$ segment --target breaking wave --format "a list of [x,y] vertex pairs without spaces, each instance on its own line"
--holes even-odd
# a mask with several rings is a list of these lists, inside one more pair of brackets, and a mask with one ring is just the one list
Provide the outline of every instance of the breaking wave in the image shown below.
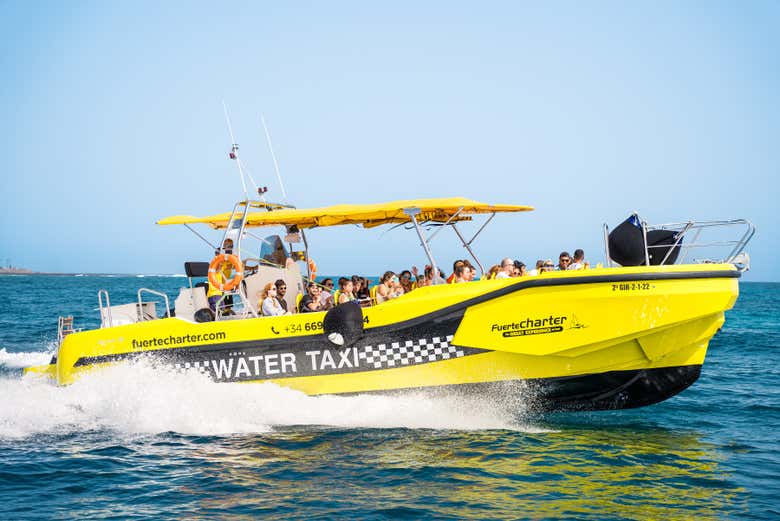
[[[543,430],[520,424],[511,407],[506,407],[498,397],[469,397],[418,393],[402,395],[309,396],[297,391],[271,384],[214,383],[207,376],[194,372],[183,374],[168,368],[156,367],[147,360],[113,367],[85,376],[68,387],[57,387],[44,378],[32,375],[0,378],[0,438],[22,438],[38,434],[61,434],[106,429],[128,434],[149,434],[171,432],[192,435],[219,435],[267,432],[284,426],[313,425],[346,428],[396,428],[465,430],[504,429],[538,432]],[[19,356],[18,361],[48,361],[49,353],[5,353]]]
[[38,365],[43,365],[48,364],[52,356],[52,352],[9,352],[4,348],[0,348],[0,367],[3,367],[15,369]]

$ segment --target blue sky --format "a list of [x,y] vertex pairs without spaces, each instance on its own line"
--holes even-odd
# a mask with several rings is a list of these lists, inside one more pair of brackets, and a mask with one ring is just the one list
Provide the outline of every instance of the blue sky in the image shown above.
[[[242,154],[257,181],[271,187],[270,198],[281,198],[258,117],[266,115],[290,201],[300,207],[456,195],[492,202],[535,205],[537,212],[497,217],[475,246],[488,265],[509,254],[528,263],[582,246],[593,263],[603,260],[601,223],[617,224],[635,209],[651,222],[742,217],[752,220],[760,230],[749,247],[753,268],[746,280],[779,280],[777,215],[780,120],[780,4],[773,2],[674,2],[438,3],[396,2],[384,6],[361,2],[234,3],[0,2],[0,168],[3,184],[0,260],[42,271],[180,273],[183,260],[207,260],[213,253],[184,228],[154,226],[156,219],[172,214],[208,214],[225,211],[242,195],[234,164],[225,157],[230,145],[221,104],[227,102]],[[412,232],[350,229],[313,230],[308,236],[321,273],[377,273],[425,262]],[[442,265],[465,255],[454,238],[440,234],[433,247]]]

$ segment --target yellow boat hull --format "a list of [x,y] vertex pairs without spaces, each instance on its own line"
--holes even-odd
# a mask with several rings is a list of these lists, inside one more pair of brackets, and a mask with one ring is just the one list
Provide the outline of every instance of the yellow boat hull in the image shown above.
[[69,384],[81,374],[108,365],[149,356],[178,369],[199,371],[220,382],[271,382],[315,395],[447,388],[475,392],[519,382],[536,397],[535,403],[543,409],[602,409],[634,407],[657,402],[679,393],[697,379],[705,358],[708,343],[724,322],[724,312],[732,307],[738,295],[738,272],[733,266],[712,264],[603,269],[547,273],[539,276],[420,288],[396,300],[362,310],[364,332],[352,345],[334,346],[322,332],[323,313],[199,323],[170,318],[71,334],[64,339],[53,365],[29,370],[51,376],[59,385]]

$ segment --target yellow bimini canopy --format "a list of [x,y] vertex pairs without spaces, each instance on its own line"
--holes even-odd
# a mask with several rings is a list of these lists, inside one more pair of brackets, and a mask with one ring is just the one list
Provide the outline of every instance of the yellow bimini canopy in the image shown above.
[[[257,227],[277,225],[296,226],[300,228],[309,228],[352,224],[370,228],[386,224],[411,223],[411,218],[407,211],[411,209],[418,209],[417,222],[434,222],[441,223],[470,220],[473,215],[512,212],[532,211],[534,207],[515,205],[496,205],[483,203],[466,198],[456,197],[454,198],[442,198],[403,200],[374,204],[339,205],[308,209],[282,209],[248,213],[246,223],[246,227]],[[156,223],[160,225],[185,224],[206,224],[215,229],[221,229],[226,226],[231,216],[231,212],[204,217],[197,217],[180,215],[164,218]]]

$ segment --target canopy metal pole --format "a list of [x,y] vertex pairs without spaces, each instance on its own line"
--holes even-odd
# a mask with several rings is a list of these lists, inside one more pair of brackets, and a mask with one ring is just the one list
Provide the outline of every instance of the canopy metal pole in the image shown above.
[[437,284],[440,280],[438,268],[435,260],[427,242],[424,233],[417,220],[416,217],[420,212],[420,208],[408,208],[403,211],[408,215],[409,215],[414,225],[421,243],[428,258],[431,263],[432,269],[432,284]]
[[448,225],[453,222],[453,221],[461,212],[464,208],[460,207],[446,222],[429,237],[429,242],[433,242],[432,241],[435,237],[442,229]]
[[214,249],[218,249],[218,247],[214,245],[204,237],[200,234],[188,224],[185,223],[184,226]]
[[303,229],[300,229],[300,231],[304,246],[304,255],[306,266],[308,278],[309,281],[312,281],[311,272],[311,267],[309,261],[310,260],[308,250],[308,245],[306,237]]
[[478,265],[481,271],[481,273],[483,276],[485,272],[483,266],[470,247],[470,244],[466,242],[464,238],[459,231],[454,223],[450,224],[461,241],[463,245]]
[[495,216],[496,214],[494,211],[490,216],[485,222],[477,231],[474,235],[467,243],[469,246],[477,237],[487,226],[492,220]]

